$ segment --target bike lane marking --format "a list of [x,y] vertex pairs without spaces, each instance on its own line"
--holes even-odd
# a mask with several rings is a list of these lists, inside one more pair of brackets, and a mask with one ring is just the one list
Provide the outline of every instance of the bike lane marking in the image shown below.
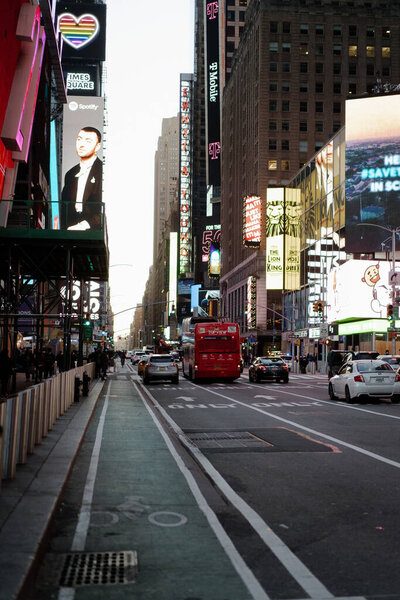
[[[311,600],[334,600],[334,596],[329,591],[297,557],[272,530],[268,525],[231,487],[196,446],[187,439],[182,430],[155,398],[146,387],[146,392],[154,404],[170,425],[179,439],[195,456],[202,467],[232,504],[246,519],[265,544],[278,559],[288,572],[309,596]],[[229,541],[229,547],[232,547],[248,571],[254,576],[242,559],[221,525],[212,509],[206,505],[216,521],[212,524],[213,530],[216,525],[225,539]],[[248,407],[248,405],[230,398],[216,391],[208,390],[208,391],[238,404]],[[202,495],[191,473],[187,471],[200,495]],[[187,469],[181,458],[177,455],[185,470]],[[223,547],[228,542],[220,540]],[[267,414],[259,408],[253,409]],[[160,429],[164,439],[166,434]],[[171,448],[175,457],[175,449]]]

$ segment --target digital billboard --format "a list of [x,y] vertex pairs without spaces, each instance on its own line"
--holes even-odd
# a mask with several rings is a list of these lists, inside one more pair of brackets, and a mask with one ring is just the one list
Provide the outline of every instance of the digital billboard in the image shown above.
[[245,196],[243,200],[243,245],[247,247],[258,247],[261,243],[261,228],[262,206],[261,198],[258,196],[249,195],[251,196]]
[[221,261],[220,242],[210,242],[210,246],[209,265],[208,273],[210,277],[219,277],[221,270]]
[[208,263],[210,254],[210,243],[216,242],[220,242],[221,231],[221,227],[218,223],[214,225],[207,225],[205,230],[203,231],[202,238],[202,263]]
[[172,306],[177,307],[177,268],[178,246],[178,236],[177,232],[170,232],[170,238],[169,261],[169,304],[168,311],[170,315],[172,311]]
[[62,188],[60,212],[60,229],[79,231],[102,228],[102,182],[103,174],[102,151],[102,144],[104,113],[104,101],[102,97],[83,98],[79,96],[69,96],[67,104],[63,108]]
[[205,70],[206,92],[206,125],[207,141],[206,145],[207,151],[207,184],[218,186],[221,184],[221,144],[220,121],[220,73],[219,50],[219,18],[220,0],[209,1],[206,0],[205,31]]
[[300,204],[300,189],[268,188],[266,199],[266,289],[279,289],[294,290],[300,288],[300,237],[299,226]]
[[184,276],[191,270],[192,228],[192,94],[193,76],[190,74],[182,74],[180,80],[180,161],[179,184],[179,217],[180,221],[179,252],[179,275]]
[[97,96],[99,95],[99,80],[97,67],[93,65],[84,65],[80,66],[67,66],[63,69],[67,92],[68,95]]
[[390,233],[381,227],[395,228],[400,225],[400,121],[398,117],[400,96],[397,94],[355,99],[346,101],[346,182],[345,227],[346,251],[354,253],[374,252],[391,249],[391,240],[387,243]]
[[63,61],[71,59],[101,61],[105,61],[106,35],[106,4],[101,4],[68,2],[61,2],[59,1],[57,5],[57,32],[62,36],[63,42],[63,46],[62,57]]
[[[328,274],[327,303],[327,316],[328,322],[341,321],[352,319],[382,318],[386,319],[387,313],[387,305],[392,303],[390,294],[389,275],[392,265],[390,261],[358,260],[350,260],[340,266],[332,269]],[[400,267],[400,263],[397,263],[397,271]]]

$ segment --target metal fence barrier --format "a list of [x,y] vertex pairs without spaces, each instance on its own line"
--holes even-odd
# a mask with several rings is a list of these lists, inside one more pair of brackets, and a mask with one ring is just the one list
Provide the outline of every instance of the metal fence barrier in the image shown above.
[[1,479],[14,479],[16,475],[17,465],[26,463],[29,455],[34,453],[35,446],[40,444],[52,428],[57,419],[66,412],[74,401],[75,383],[76,375],[82,382],[84,371],[93,382],[95,371],[95,363],[91,363],[60,373],[9,398],[0,405],[0,494],[1,492]]

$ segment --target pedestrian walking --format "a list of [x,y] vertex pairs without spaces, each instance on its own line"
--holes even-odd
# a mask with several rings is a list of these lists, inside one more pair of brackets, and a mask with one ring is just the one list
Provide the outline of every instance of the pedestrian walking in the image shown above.
[[52,348],[47,348],[45,353],[44,360],[44,378],[47,379],[48,377],[52,377],[54,373],[54,369],[55,357],[51,349]]
[[102,353],[101,351],[101,379],[104,380],[107,378],[107,371],[109,364],[109,358],[107,353],[104,349]]

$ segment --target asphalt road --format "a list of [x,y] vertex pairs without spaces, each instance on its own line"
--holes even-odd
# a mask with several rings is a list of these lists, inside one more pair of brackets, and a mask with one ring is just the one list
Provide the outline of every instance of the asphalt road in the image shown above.
[[320,598],[327,591],[334,597],[364,597],[369,600],[400,599],[400,548],[399,544],[400,506],[400,406],[385,401],[362,405],[331,401],[328,397],[326,376],[292,375],[289,384],[271,383],[252,384],[244,374],[232,384],[214,383],[194,384],[182,379],[179,386],[156,382],[146,387],[146,393],[162,408],[178,434],[182,432],[204,469],[224,495],[238,509],[235,516],[218,514],[243,556],[250,558],[252,569],[271,598],[306,597]]
[[[128,363],[116,378],[134,385],[138,399],[150,408],[198,483],[208,507],[212,510],[260,589],[247,596],[238,585],[236,594],[223,585],[236,587],[228,568],[222,566],[210,584],[199,584],[196,592],[189,593],[186,586],[171,592],[155,590],[141,595],[139,585],[135,594],[103,595],[80,592],[67,598],[119,598],[205,600],[236,600],[247,597],[268,600],[400,600],[400,476],[400,406],[385,401],[361,405],[330,401],[326,375],[292,375],[289,384],[250,383],[245,373],[234,383],[213,383],[193,384],[181,377],[179,385],[158,381],[145,386]],[[90,433],[77,462],[49,548],[57,551],[73,533],[95,432]],[[132,403],[123,384],[116,381],[110,389],[110,408],[122,394],[120,409],[130,423]],[[96,500],[97,514],[115,515],[115,500],[103,489]],[[64,598],[56,594],[54,582],[45,594],[47,573],[40,578],[32,599]],[[126,444],[126,433],[116,436],[111,426],[109,437],[114,449],[118,437]],[[198,543],[202,555],[213,552],[205,539],[202,546]],[[189,511],[188,501],[182,499],[182,506],[173,508],[175,512]],[[188,564],[193,577],[201,578],[200,572]],[[177,554],[176,561],[190,560],[188,548],[184,559]],[[143,532],[145,546],[151,534],[148,529]],[[124,479],[121,474],[121,490],[129,476],[129,467]],[[122,535],[117,529],[113,533],[109,530],[102,536]],[[160,469],[153,474],[153,480],[164,476]],[[198,540],[186,536],[184,545]],[[136,511],[145,511],[144,501]],[[136,522],[135,536],[141,534]],[[89,536],[92,544],[99,541]]]

